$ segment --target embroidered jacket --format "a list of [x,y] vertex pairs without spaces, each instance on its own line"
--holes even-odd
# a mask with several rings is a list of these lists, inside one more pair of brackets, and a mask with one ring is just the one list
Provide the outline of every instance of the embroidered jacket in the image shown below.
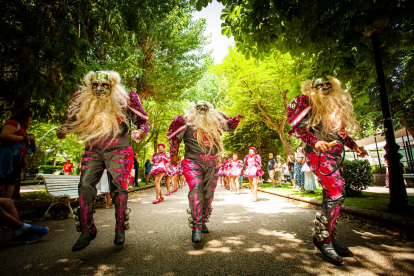
[[[207,166],[210,167],[216,166],[217,160],[218,149],[213,147],[211,155],[206,155],[202,148],[199,145],[197,141],[197,132],[192,124],[187,123],[185,117],[181,115],[177,115],[173,120],[170,126],[167,134],[170,145],[170,156],[178,155],[180,141],[184,140],[185,146],[185,154],[184,158],[192,159],[202,163]],[[228,131],[233,131],[238,127],[239,121],[234,118],[228,117],[222,114],[227,121]]]
[[344,127],[338,131],[334,130],[324,135],[322,131],[322,126],[320,125],[310,128],[308,127],[309,123],[312,106],[311,106],[309,97],[305,95],[299,95],[291,101],[287,108],[286,114],[288,119],[288,123],[291,125],[292,129],[288,133],[292,136],[300,140],[310,146],[305,148],[308,153],[314,151],[308,147],[315,148],[316,143],[321,140],[329,142],[331,141],[338,140],[344,143],[344,145],[351,149],[357,145],[354,141],[345,130]]

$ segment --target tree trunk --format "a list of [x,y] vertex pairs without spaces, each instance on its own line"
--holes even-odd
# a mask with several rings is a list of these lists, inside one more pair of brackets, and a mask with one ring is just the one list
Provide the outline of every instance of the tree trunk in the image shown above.
[[409,123],[406,118],[405,115],[401,115],[400,118],[401,123],[404,125],[411,136],[414,137],[414,130],[409,124]]
[[153,144],[154,148],[154,153],[158,152],[157,146],[158,142],[158,134],[159,136],[158,130],[157,130],[154,136],[154,146]]
[[268,123],[271,126],[275,128],[279,135],[287,155],[293,152],[292,147],[289,140],[286,136],[284,132],[284,127],[286,123],[287,119],[283,119],[281,123],[279,124],[274,121],[267,113],[262,106],[258,103],[256,104],[261,111],[265,118],[264,122]]

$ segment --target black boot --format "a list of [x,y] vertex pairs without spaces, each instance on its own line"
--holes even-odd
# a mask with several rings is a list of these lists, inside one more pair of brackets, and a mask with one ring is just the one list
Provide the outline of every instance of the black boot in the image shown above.
[[123,245],[125,241],[125,230],[117,230],[115,231],[115,235],[114,244],[117,245]]
[[192,242],[195,243],[201,243],[202,241],[202,227],[193,227],[192,234]]
[[205,223],[203,223],[202,226],[202,233],[209,233],[209,229],[207,227]]
[[[90,229],[83,229],[80,236],[76,242],[72,247],[72,251],[75,252],[75,251],[79,251],[87,247],[94,238],[95,240],[95,238],[97,234],[97,230],[94,224],[92,224],[92,228]],[[86,225],[85,228],[87,227]]]
[[[327,259],[335,264],[340,264],[343,262],[342,258],[338,255],[333,246],[333,243],[331,242],[320,242],[316,241],[316,245],[317,247],[320,251]],[[314,244],[315,242],[315,237],[314,239]]]
[[123,245],[125,242],[125,230],[129,230],[129,214],[132,210],[130,208],[126,206],[128,194],[119,194],[114,197],[113,203],[114,201],[115,203],[115,217],[116,221],[115,230],[114,244],[118,246]]
[[354,256],[352,252],[347,248],[340,246],[335,239],[334,239],[332,243],[334,248],[338,255],[342,256],[343,257],[352,257]]
[[94,204],[92,203],[87,204],[83,203],[83,200],[80,201],[82,205],[74,210],[75,215],[75,223],[77,227],[77,231],[82,233],[72,248],[72,251],[79,251],[83,249],[89,245],[91,240],[95,239],[97,234],[97,230],[93,222],[93,218]]

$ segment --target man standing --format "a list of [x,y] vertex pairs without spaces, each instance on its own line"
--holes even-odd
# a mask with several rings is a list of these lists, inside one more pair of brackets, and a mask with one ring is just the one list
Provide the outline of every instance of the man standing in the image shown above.
[[65,175],[73,175],[74,168],[73,167],[73,163],[69,162],[71,161],[69,158],[65,161],[68,161],[64,164],[63,169],[64,176]]
[[171,163],[177,166],[178,159],[179,144],[183,139],[185,144],[185,151],[184,158],[181,164],[183,172],[190,189],[188,196],[190,208],[186,212],[192,216],[188,218],[192,229],[192,243],[199,243],[203,240],[201,233],[210,233],[205,224],[210,216],[212,211],[211,205],[214,198],[214,193],[217,185],[218,171],[216,167],[218,155],[224,151],[223,143],[221,137],[221,133],[227,131],[234,131],[243,117],[240,113],[233,118],[229,118],[215,109],[211,103],[203,101],[199,101],[196,103],[190,103],[186,116],[179,115],[174,118],[170,126],[167,134],[170,144]]
[[68,121],[57,134],[60,139],[65,138],[67,133],[74,133],[85,143],[85,151],[82,159],[80,184],[78,188],[79,196],[79,207],[75,209],[77,230],[81,233],[77,241],[72,247],[72,251],[78,251],[87,247],[96,236],[97,230],[93,220],[94,202],[97,193],[96,186],[100,180],[105,169],[107,169],[112,201],[115,205],[115,232],[114,245],[123,245],[125,241],[125,232],[129,227],[129,214],[131,210],[127,205],[128,196],[127,185],[133,164],[133,148],[129,145],[128,134],[131,128],[130,121],[137,126],[137,130],[132,131],[131,137],[136,143],[144,138],[149,129],[148,116],[141,104],[138,95],[132,90],[128,94],[120,83],[120,77],[118,73],[113,71],[100,71],[96,72],[89,72],[85,77],[84,81],[85,85],[76,93],[68,110]]
[[267,168],[268,169],[268,173],[272,183],[272,187],[275,187],[275,182],[274,178],[275,172],[275,167],[276,161],[273,157],[273,153],[269,153],[269,160]]
[[286,165],[287,165],[290,178],[293,188],[295,188],[295,165],[294,167],[295,161],[294,154],[292,153],[291,152],[288,156],[288,161],[287,159]]
[[139,167],[139,163],[137,159],[138,159],[138,153],[135,153],[134,156],[134,167],[135,173],[134,178],[134,182],[133,182],[135,187],[139,187],[138,181]]

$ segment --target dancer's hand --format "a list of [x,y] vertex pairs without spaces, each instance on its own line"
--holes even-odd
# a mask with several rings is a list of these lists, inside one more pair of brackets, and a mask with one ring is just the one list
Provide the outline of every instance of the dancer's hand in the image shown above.
[[330,144],[328,142],[324,141],[320,140],[322,141],[318,141],[315,145],[315,148],[321,152],[325,152],[329,150],[330,148]]
[[178,163],[179,158],[178,157],[177,155],[172,155],[171,158],[171,164],[172,164],[176,166]]
[[234,118],[239,121],[245,117],[239,113],[237,113]]
[[355,152],[357,152],[359,157],[363,157],[367,155],[368,154],[366,150],[362,147],[354,146],[352,150]]
[[132,131],[131,135],[131,139],[138,143],[145,137],[145,133],[140,129]]
[[57,130],[57,137],[60,139],[65,139],[66,137],[66,132],[69,130],[65,127],[63,127]]

